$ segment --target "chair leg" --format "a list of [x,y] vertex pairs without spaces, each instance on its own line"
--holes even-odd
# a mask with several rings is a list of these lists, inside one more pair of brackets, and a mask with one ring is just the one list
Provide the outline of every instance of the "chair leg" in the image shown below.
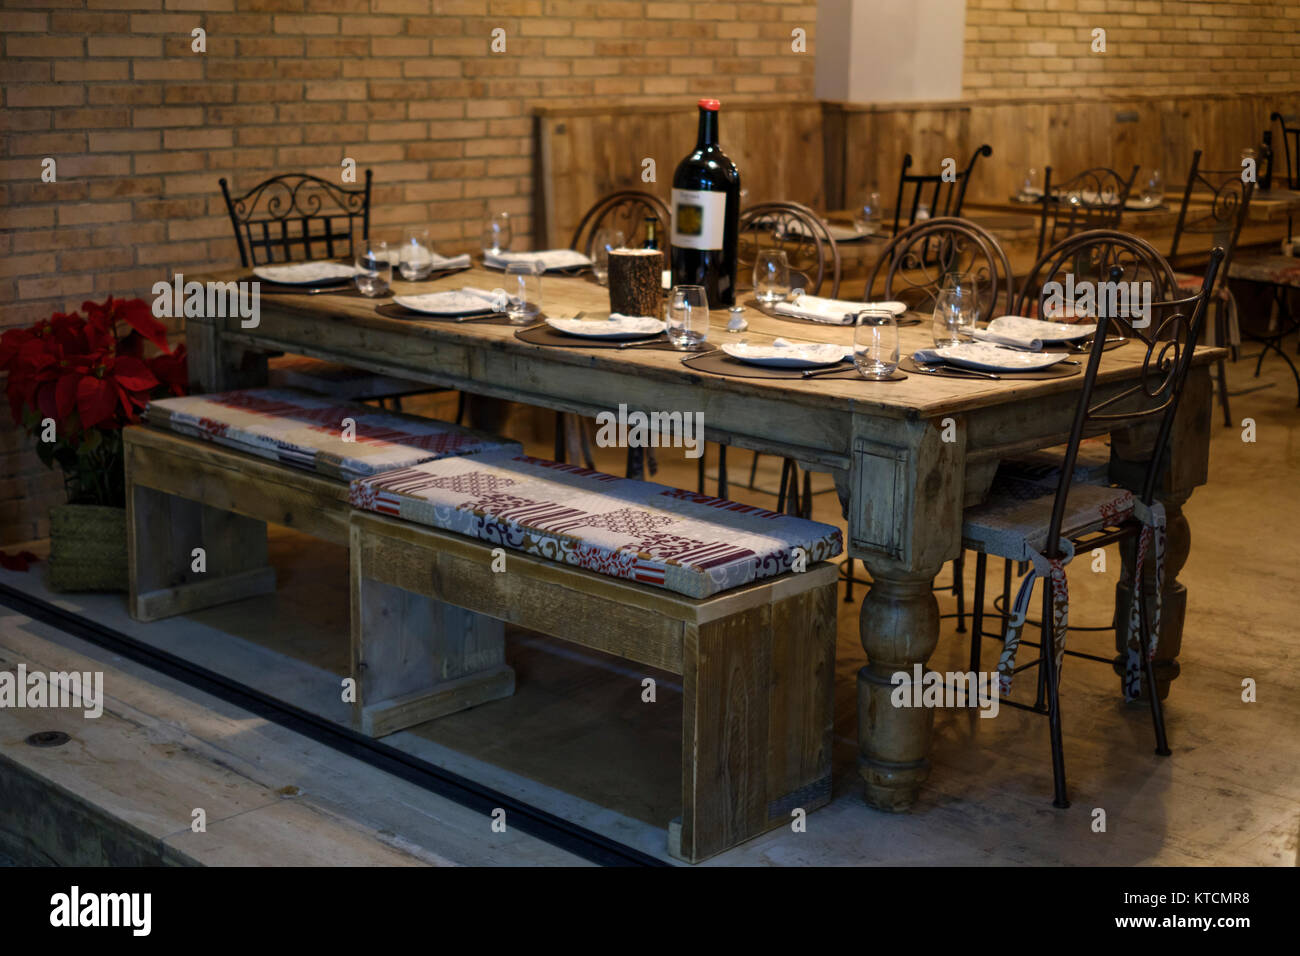
[[1042,662],[1038,670],[1046,673],[1047,692],[1049,705],[1049,719],[1054,785],[1054,806],[1061,809],[1069,808],[1064,763],[1058,681],[1056,666],[1054,623],[1054,596],[1050,580],[1045,578],[1042,582],[1043,589],[1041,642]]
[[1156,755],[1169,756],[1171,751],[1168,745],[1162,707],[1154,674],[1153,663],[1145,651],[1149,644],[1149,625],[1145,595],[1135,593],[1132,599],[1142,601],[1139,611],[1139,637],[1147,695],[1149,699],[1156,741]]
[[706,445],[697,461],[697,490],[699,494],[705,494],[706,457],[707,447]]
[[964,569],[964,551],[952,562],[953,570],[952,592],[955,596],[957,607],[957,620],[956,633],[966,633],[965,616]]
[[565,417],[563,412],[555,412],[555,421],[554,461],[561,463],[565,463]]
[[977,674],[980,670],[983,633],[983,608],[985,597],[985,574],[987,562],[987,554],[981,551],[977,553],[976,558],[974,601],[972,612],[972,628],[970,662],[970,670]]
[[728,498],[729,488],[726,457],[727,447],[725,444],[719,444],[719,450],[717,492],[717,498]]
[[787,488],[789,480],[790,461],[787,459],[783,461],[782,472],[775,511],[779,513],[786,513],[786,504]]
[[466,408],[466,393],[463,391],[458,392],[457,408],[455,422],[457,425],[462,424]]
[[[1223,358],[1217,362],[1217,381],[1220,403],[1223,409],[1224,421],[1224,427],[1232,427],[1232,419],[1230,409],[1230,403],[1226,380],[1226,362]],[[1215,305],[1218,343],[1221,347],[1227,344],[1229,335],[1226,310],[1221,301],[1216,301]]]
[[756,479],[756,474],[760,453],[754,451],[749,478],[749,487],[753,489]]
[[800,515],[807,520],[811,520],[812,510],[811,472],[805,469],[803,475]]
[[850,557],[845,560],[846,576],[846,585],[844,603],[853,603],[854,569],[854,559]]

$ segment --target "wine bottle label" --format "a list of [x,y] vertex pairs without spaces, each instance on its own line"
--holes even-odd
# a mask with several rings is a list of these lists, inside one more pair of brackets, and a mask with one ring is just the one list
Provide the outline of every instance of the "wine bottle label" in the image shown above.
[[676,247],[704,250],[721,250],[723,246],[726,204],[726,194],[722,192],[689,190],[673,188],[672,193],[672,211],[671,244]]

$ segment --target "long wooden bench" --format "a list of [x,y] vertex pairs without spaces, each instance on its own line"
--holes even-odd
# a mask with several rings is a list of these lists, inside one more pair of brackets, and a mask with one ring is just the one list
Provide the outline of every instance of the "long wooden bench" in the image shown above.
[[[352,645],[366,693],[394,701],[382,715],[388,728],[407,723],[401,702],[402,665],[396,648],[418,655],[419,667],[445,671],[459,680],[500,667],[494,645],[483,654],[477,630],[445,628],[432,642],[420,640],[428,615],[419,602],[442,608],[451,604],[683,677],[682,816],[669,826],[669,852],[694,863],[791,821],[793,810],[811,811],[830,801],[837,567],[827,562],[699,599],[513,551],[505,555],[505,572],[493,571],[501,556],[489,543],[361,510],[351,515]],[[357,723],[374,728],[379,721],[358,701]],[[394,642],[393,622],[405,619],[416,625]]]

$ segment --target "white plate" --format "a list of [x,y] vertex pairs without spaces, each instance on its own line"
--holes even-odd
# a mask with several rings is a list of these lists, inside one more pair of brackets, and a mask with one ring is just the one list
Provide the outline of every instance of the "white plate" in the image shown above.
[[845,360],[851,351],[847,346],[821,343],[781,346],[763,346],[744,343],[730,343],[721,345],[721,350],[740,361],[755,365],[768,367],[802,369],[833,366]]
[[425,314],[440,316],[464,316],[493,314],[496,310],[491,303],[478,296],[456,290],[412,295],[403,295],[395,296],[393,301],[404,308]]
[[613,340],[645,338],[660,334],[665,331],[665,323],[652,317],[634,316],[625,316],[617,319],[584,319],[546,318],[546,324],[564,334],[588,338]]
[[804,294],[789,302],[777,302],[771,310],[785,317],[832,324],[847,324],[844,320],[846,315],[866,311],[889,311],[897,317],[903,316],[907,310],[905,303],[894,301],[864,303],[813,296]]
[[591,265],[591,259],[575,250],[557,249],[528,253],[505,252],[498,254],[485,253],[484,264],[491,268],[502,270],[511,262],[523,262],[541,266],[544,271],[564,271]]
[[1057,364],[1067,358],[1065,354],[1026,352],[984,343],[964,343],[959,345],[942,347],[929,350],[951,365],[987,371],[1020,372],[1041,370]]
[[1018,316],[999,316],[989,322],[988,331],[996,334],[1009,336],[1018,339],[1029,339],[1047,342],[1066,342],[1080,340],[1093,335],[1096,329],[1096,324],[1074,324],[1054,322]]
[[306,285],[344,282],[351,279],[355,273],[354,266],[326,260],[288,264],[258,266],[253,269],[254,275],[269,282],[290,285]]

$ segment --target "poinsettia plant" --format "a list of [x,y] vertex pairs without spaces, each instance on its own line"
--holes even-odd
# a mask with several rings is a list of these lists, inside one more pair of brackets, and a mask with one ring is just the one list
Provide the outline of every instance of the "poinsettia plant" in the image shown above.
[[156,319],[143,299],[109,299],[104,303],[84,302],[80,312],[59,313],[30,327],[6,330],[0,338],[0,371],[8,372],[6,391],[14,421],[35,438],[38,456],[48,466],[62,468],[69,503],[125,506],[122,427],[135,422],[151,398],[184,394],[187,382],[186,347],[169,348],[165,327]]

